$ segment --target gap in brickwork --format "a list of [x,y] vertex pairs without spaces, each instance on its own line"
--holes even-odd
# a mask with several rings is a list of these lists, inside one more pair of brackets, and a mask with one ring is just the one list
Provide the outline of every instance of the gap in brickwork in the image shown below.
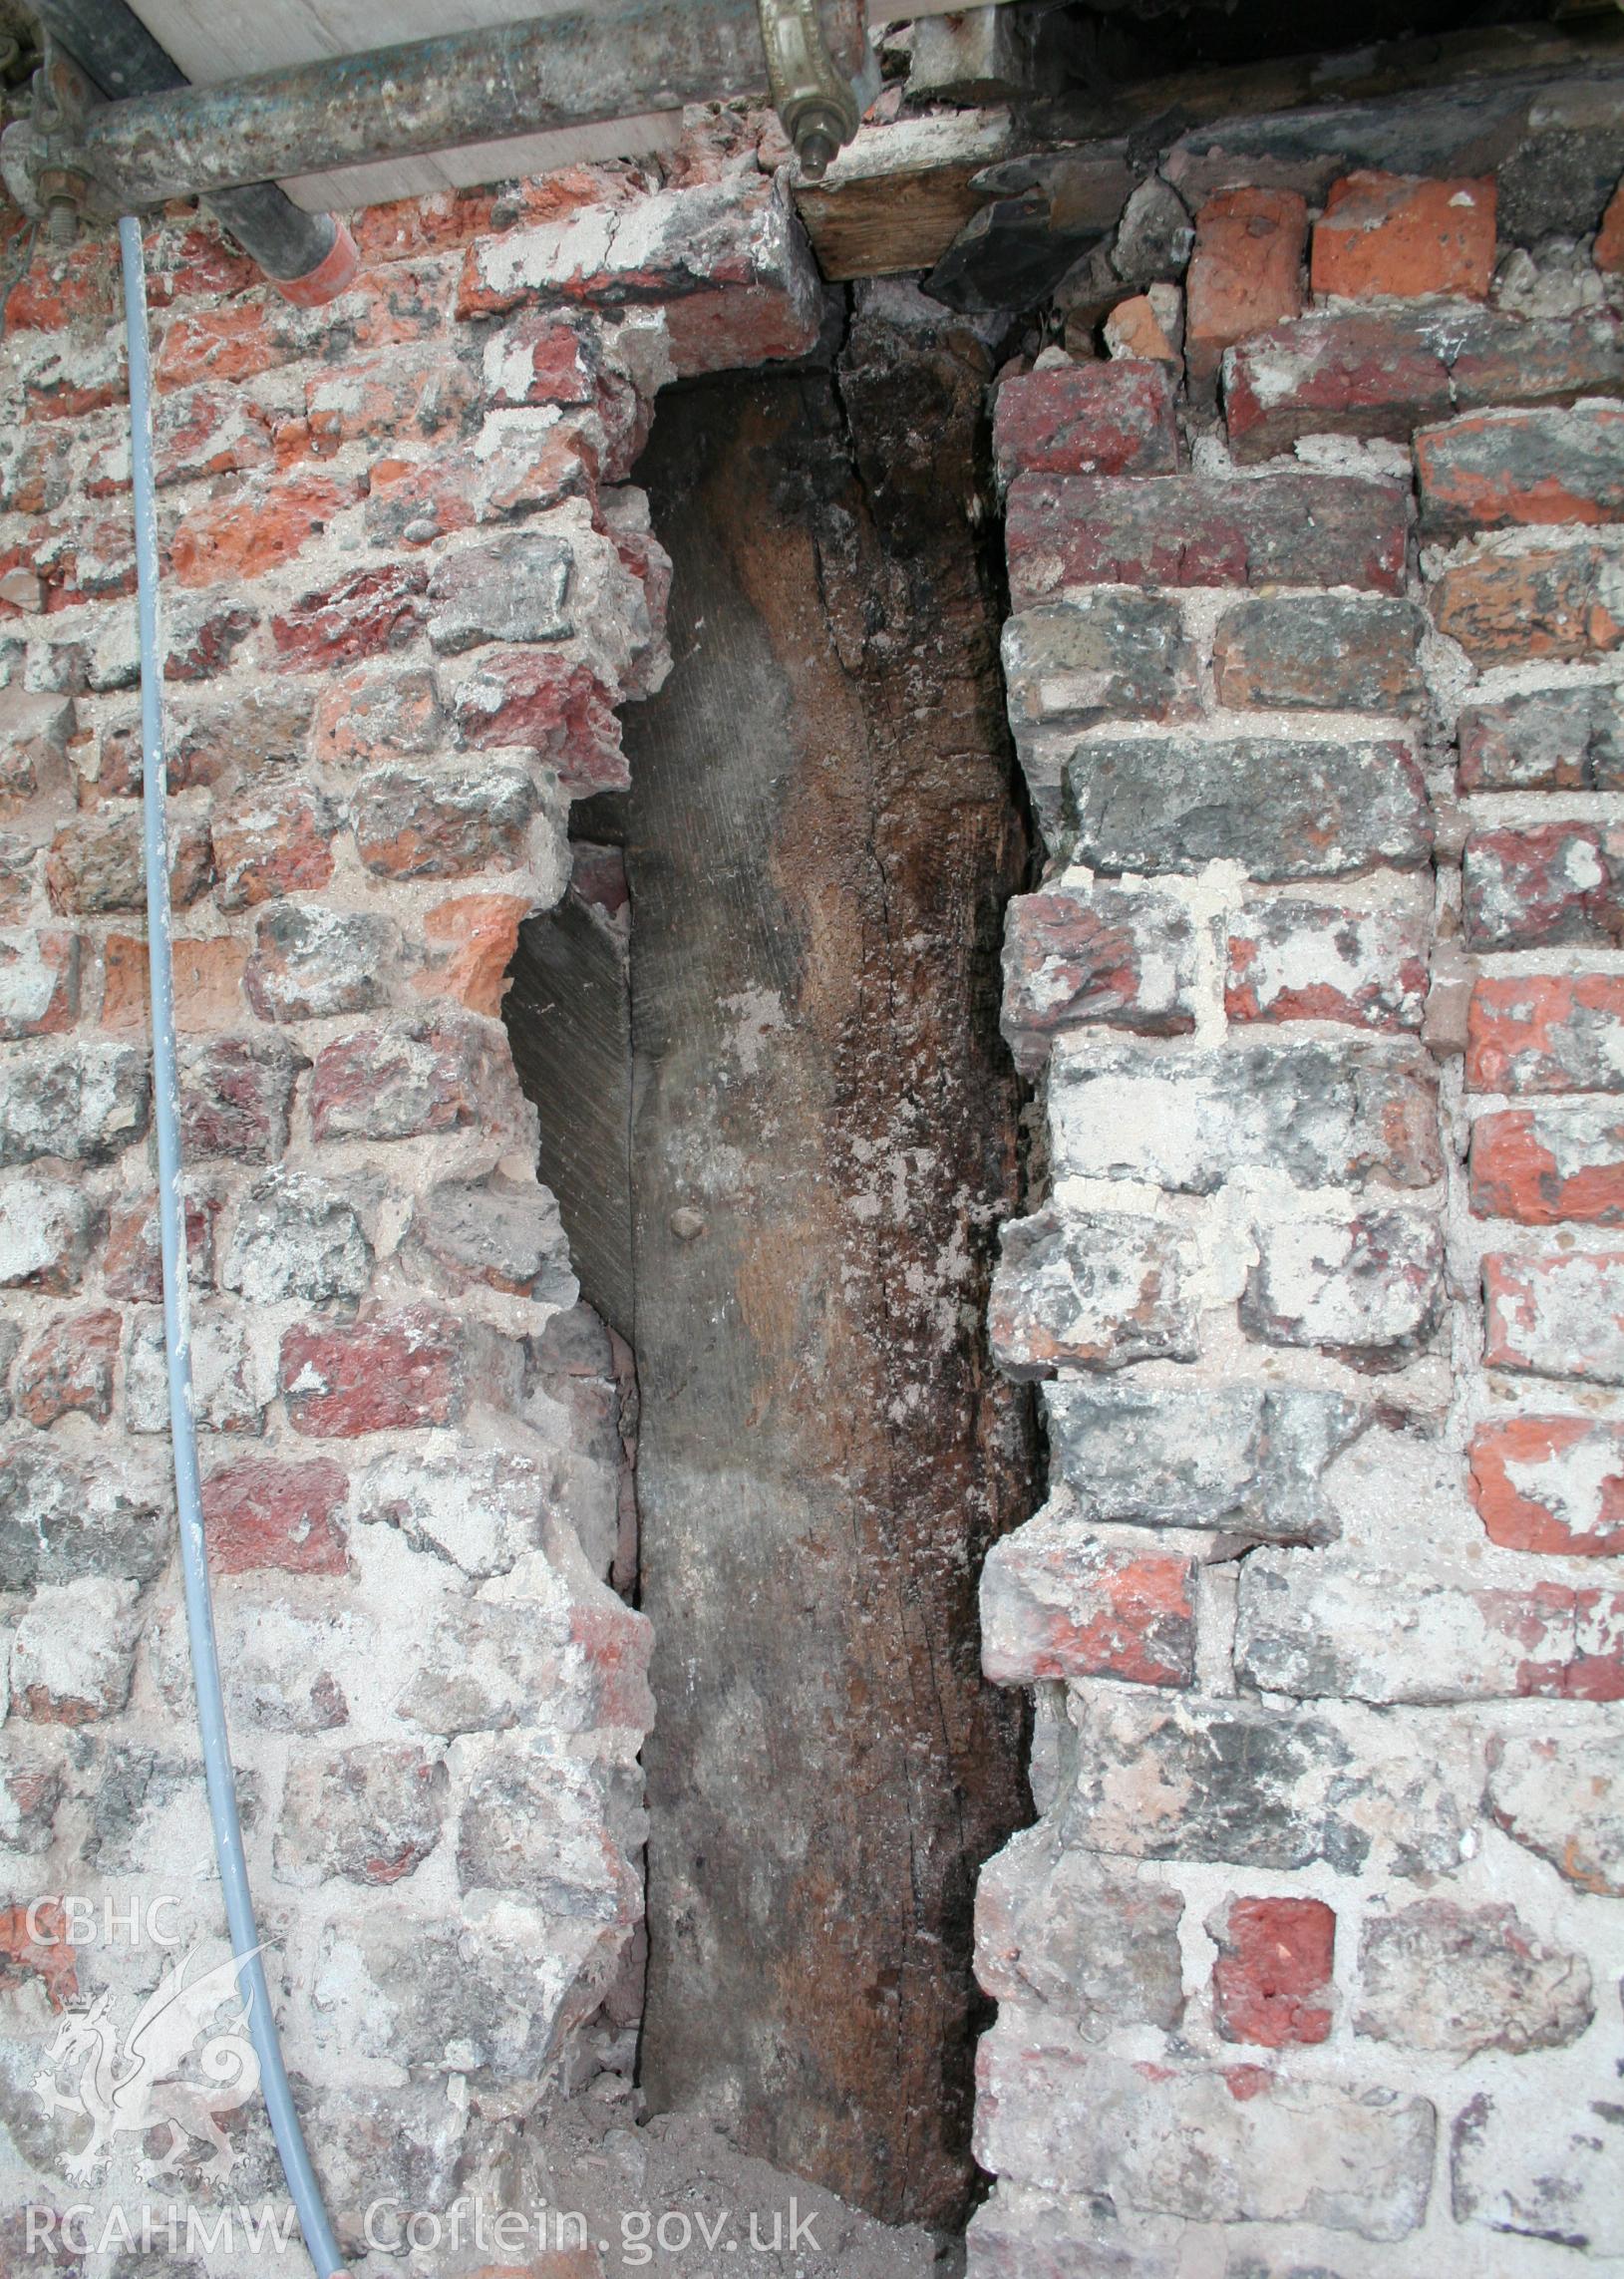
[[[658,1731],[649,1749],[651,1967],[640,2076],[650,2110],[721,2123],[734,2143],[891,2223],[960,2227],[976,2194],[969,2140],[973,2042],[986,2021],[970,1968],[973,1892],[981,1862],[1029,1817],[1020,1705],[982,1682],[974,1584],[987,1545],[1033,1509],[1039,1490],[1030,1398],[990,1368],[982,1325],[997,1222],[1020,1206],[1022,1089],[998,1034],[998,946],[1004,900],[1026,881],[1030,839],[1004,722],[996,640],[1004,602],[982,533],[986,344],[906,289],[883,289],[798,371],[727,379],[672,393],[639,470],[675,567],[672,680],[623,716],[634,790],[576,808],[573,885],[558,911],[523,928],[504,1011],[520,1076],[541,1114],[541,1178],[557,1193],[584,1299],[637,1350],[642,1557],[631,1588],[656,1627]],[[616,1243],[622,1177],[629,1184],[635,1275]],[[634,1076],[618,1056],[629,1011]]]

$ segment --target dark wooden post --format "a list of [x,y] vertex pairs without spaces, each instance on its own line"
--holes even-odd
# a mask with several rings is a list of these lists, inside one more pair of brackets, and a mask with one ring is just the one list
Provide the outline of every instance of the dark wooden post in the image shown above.
[[627,854],[633,902],[634,1202],[644,1605],[655,1621],[657,1728],[650,1746],[650,1978],[643,2079],[652,2106],[716,2113],[743,2145],[890,2220],[954,2221],[967,2206],[972,2046],[971,1907],[978,1864],[1027,1816],[1016,1710],[980,1681],[974,1592],[985,1546],[1033,1505],[1031,1431],[1024,1400],[989,1368],[981,1328],[996,1222],[1017,1206],[1017,1085],[996,1033],[999,914],[1027,861],[996,664],[998,610],[979,561],[976,451],[989,363],[975,337],[892,296],[856,322],[837,369],[713,383],[664,403],[643,475],[676,566],[671,682],[626,720],[634,777]]

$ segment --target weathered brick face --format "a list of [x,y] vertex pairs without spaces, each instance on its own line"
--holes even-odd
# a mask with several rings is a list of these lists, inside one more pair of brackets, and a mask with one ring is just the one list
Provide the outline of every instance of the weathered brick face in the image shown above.
[[[970,2231],[974,2279],[1190,2269],[1536,2274],[1557,2238],[1576,2266],[1624,2248],[1614,2110],[1617,1901],[1624,1888],[1624,756],[1615,655],[1624,623],[1624,328],[1595,275],[1565,317],[1527,313],[1495,273],[1496,181],[1356,172],[1305,204],[1268,176],[1211,197],[1196,222],[1175,467],[1060,460],[1030,418],[1000,415],[1013,607],[1005,648],[1012,720],[1050,861],[1006,921],[1004,1032],[1040,1092],[1043,1184],[1005,1233],[990,1322],[995,1359],[1042,1386],[1052,1500],[992,1552],[982,1582],[984,1669],[1039,1689],[1038,1819],[983,1874],[978,1969],[1001,2012],[981,2051],[980,2152],[999,2184]],[[1048,361],[1000,397],[1089,404],[1111,436],[1132,425],[1137,367]]]
[[[161,537],[167,568],[170,822],[195,1401],[222,1650],[253,1871],[309,2135],[347,2241],[369,2199],[441,2208],[510,2115],[591,2072],[624,2024],[592,2025],[638,1923],[647,1623],[610,1588],[624,1490],[614,1352],[578,1295],[498,1011],[518,924],[564,892],[570,799],[626,780],[614,708],[662,681],[668,566],[626,476],[667,379],[810,348],[822,287],[781,187],[748,154],[727,173],[696,148],[686,188],[624,166],[360,216],[361,276],[324,309],[292,309],[205,224],[152,233]],[[153,1184],[129,487],[115,253],[106,237],[34,266],[0,350],[0,1920],[43,1893],[178,1900],[170,1927],[185,1940],[217,1937],[173,1546]],[[25,1990],[0,2032],[7,2125],[29,2114],[46,1994],[59,2003],[74,1978],[7,1932],[0,1986]],[[73,2133],[27,2122],[0,2180],[5,2206],[68,2193]],[[150,1955],[125,1941],[78,1957],[78,1986],[136,2010]],[[1157,1606],[1128,1588],[1123,1619],[1170,1669],[1189,1654],[1173,1577]],[[607,257],[606,213],[638,208],[647,258],[629,272]],[[1171,391],[1142,395],[1152,463],[1173,464]]]

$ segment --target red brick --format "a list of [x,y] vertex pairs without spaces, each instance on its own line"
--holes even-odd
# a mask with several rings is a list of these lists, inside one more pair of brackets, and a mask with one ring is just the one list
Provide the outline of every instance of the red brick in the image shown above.
[[1336,1922],[1334,1911],[1320,1900],[1297,1898],[1235,1898],[1211,1927],[1220,1947],[1212,1978],[1214,2023],[1223,2040],[1272,2048],[1323,2043],[1329,2037],[1332,2021],[1330,2005]]
[[71,482],[70,439],[59,430],[15,427],[9,435],[0,436],[0,511],[34,514],[50,511],[61,505],[68,495]]
[[60,1900],[53,1897],[20,1903],[0,1913],[0,1991],[15,1990],[34,1978],[43,1985],[50,2008],[60,2011],[80,1997],[76,1965],[77,1951],[68,1936],[68,1920]]
[[1014,607],[1021,609],[1071,586],[1100,584],[1359,586],[1396,594],[1404,585],[1408,512],[1407,496],[1393,486],[1348,478],[1288,474],[1233,483],[1194,477],[1132,479],[1021,476],[1009,488],[1005,538]]
[[1257,1231],[1257,1258],[1240,1297],[1239,1322],[1245,1333],[1271,1345],[1317,1348],[1360,1369],[1378,1371],[1400,1367],[1432,1341],[1445,1307],[1444,1246],[1440,1224],[1432,1213],[1371,1208],[1350,1219],[1332,1216],[1261,1223]]
[[106,1422],[112,1412],[114,1371],[122,1330],[122,1315],[112,1309],[58,1317],[21,1353],[13,1383],[14,1405],[24,1420],[44,1430],[71,1413],[84,1414],[96,1423]]
[[567,416],[544,428],[511,426],[478,448],[458,447],[423,463],[392,458],[374,464],[365,522],[371,543],[425,545],[455,530],[503,519],[516,512],[534,513],[572,496],[592,498],[599,475],[596,426]]
[[994,452],[999,481],[1006,484],[1018,474],[1170,475],[1178,469],[1174,377],[1159,363],[1121,359],[1056,368],[1008,379],[998,388],[994,413]]
[[313,1137],[318,1140],[351,1139],[398,1140],[498,1124],[510,1111],[516,1084],[504,1034],[495,1024],[446,1013],[359,1032],[326,1047],[316,1058],[310,1098]]
[[630,781],[611,695],[593,670],[543,648],[488,650],[455,692],[454,711],[461,742],[475,750],[525,745],[557,773],[561,790],[570,799],[626,788]]
[[[145,910],[146,896],[143,829],[140,812],[103,811],[65,824],[53,838],[46,862],[46,885],[53,909],[96,917]],[[170,895],[175,908],[187,908],[206,891],[213,875],[208,829],[193,820],[170,824]]]
[[122,380],[116,385],[112,377],[102,378],[101,373],[118,370],[111,361],[98,359],[90,368],[96,377],[74,377],[85,369],[82,347],[77,355],[67,350],[42,370],[37,370],[25,380],[26,417],[32,421],[77,420],[106,409],[123,400]]
[[1594,974],[1574,976],[1478,977],[1470,1000],[1465,1075],[1469,1091],[1548,1094],[1582,1091],[1624,1092],[1624,976]]
[[1197,958],[1194,930],[1183,906],[1157,889],[1125,889],[1101,883],[1086,897],[1053,887],[1011,900],[1006,919],[1002,1029],[1020,1068],[1030,1076],[1042,1066],[1055,1034],[1094,1022],[1148,1034],[1188,1034],[1194,1027]]
[[[66,1294],[82,1282],[96,1224],[96,1213],[78,1184],[25,1172],[0,1180],[0,1286]],[[15,1352],[16,1338],[9,1339],[9,1350]]]
[[226,496],[207,502],[182,518],[172,540],[170,559],[174,578],[183,586],[200,587],[228,580],[250,580],[296,557],[305,546],[324,533],[332,519],[361,495],[359,481],[303,476],[283,483],[234,485]]
[[596,321],[569,310],[533,309],[523,311],[487,345],[485,369],[487,401],[497,407],[545,404],[584,405],[592,402],[602,370],[602,346]]
[[[26,575],[35,575],[43,589],[43,605],[49,615],[87,601],[124,597],[134,592],[134,530],[127,516],[117,515],[97,520],[81,520],[36,530],[22,559]],[[0,566],[10,570],[19,557],[9,553],[0,557]]]
[[1624,1428],[1580,1416],[1516,1416],[1478,1427],[1468,1451],[1470,1493],[1489,1539],[1506,1549],[1564,1556],[1613,1556],[1624,1552]]
[[1193,384],[1212,379],[1224,349],[1247,335],[1297,315],[1303,307],[1302,265],[1307,231],[1307,207],[1302,195],[1290,189],[1236,188],[1218,192],[1203,205],[1197,216],[1194,248],[1186,280],[1185,354]]
[[354,216],[353,231],[358,249],[368,265],[461,247],[491,230],[496,193],[488,189],[450,189],[364,208]]
[[[988,1301],[989,1344],[1003,1373],[1019,1380],[1049,1378],[1073,1370],[1109,1369],[1145,1359],[1195,1360],[1199,1347],[1198,1314],[1189,1288],[1192,1260],[1186,1239],[1175,1223],[1122,1212],[1101,1211],[1060,1215],[1050,1207],[1030,1217],[1007,1220],[1000,1231],[1000,1258]],[[1001,1573],[1005,1579],[1050,1538],[1029,1536]]]
[[606,526],[622,565],[643,589],[651,636],[648,644],[633,657],[623,677],[623,698],[639,698],[652,694],[660,684],[665,653],[662,639],[666,631],[673,574],[671,558],[647,524],[646,497],[623,489],[600,498],[598,513]]
[[[111,1208],[105,1259],[105,1288],[109,1297],[130,1302],[157,1304],[163,1298],[158,1206],[156,1199],[116,1204]],[[185,1202],[188,1284],[195,1291],[212,1289],[214,1229],[220,1207],[218,1197],[187,1194]]]
[[350,811],[359,858],[368,870],[386,878],[459,877],[489,868],[512,869],[524,862],[530,823],[541,802],[531,771],[521,765],[479,763],[473,767],[421,769],[391,767],[365,776],[355,789]]
[[1293,709],[1398,712],[1415,709],[1426,693],[1418,655],[1425,621],[1411,603],[1397,598],[1328,594],[1252,597],[1227,610],[1215,629],[1212,657],[1214,692],[1221,707],[1242,710]]
[[[479,392],[476,381],[462,362],[437,352],[426,358],[407,360],[394,356],[343,365],[306,383],[305,435],[316,455],[330,455],[350,440],[376,437],[443,442],[464,432],[477,415]],[[288,448],[279,431],[278,449]]]
[[1156,1549],[1121,1549],[1071,1526],[1049,1527],[1040,1519],[1002,1539],[984,1566],[981,1595],[982,1662],[987,1679],[1000,1686],[1102,1676],[1150,1686],[1185,1687],[1193,1682],[1193,1560]]
[[732,370],[747,370],[765,363],[808,355],[816,344],[820,318],[820,297],[812,274],[793,272],[783,283],[729,284],[710,292],[687,293],[665,305],[667,343],[676,377],[687,379]]
[[508,984],[519,927],[533,906],[530,896],[500,895],[456,896],[434,906],[424,917],[425,936],[439,956],[413,979],[413,989],[426,996],[450,998],[479,1015],[496,1018]]
[[77,934],[31,929],[0,936],[0,1041],[11,1042],[38,1035],[58,1034],[73,1027],[78,1018],[82,955],[80,938]]
[[1222,397],[1230,454],[1240,464],[1256,463],[1288,451],[1302,436],[1322,432],[1407,440],[1419,419],[1448,412],[1452,402],[1447,364],[1439,353],[1393,337],[1389,329],[1371,319],[1354,332],[1351,319],[1332,332],[1324,319],[1311,319],[1237,343],[1224,359]]
[[34,566],[37,561],[43,564],[50,534],[47,530],[38,550],[19,546],[7,548],[0,556],[0,622],[12,622],[24,616],[38,614],[46,609],[48,597],[45,583]]
[[323,331],[336,344],[365,350],[416,343],[441,335],[446,329],[457,266],[454,256],[431,253],[425,256],[399,259],[359,274],[354,283],[320,313]]
[[33,696],[14,685],[0,693],[0,812],[11,813],[41,792],[57,789],[64,779],[64,766],[70,750],[83,740],[73,700],[58,696]]
[[1553,1256],[1489,1253],[1482,1260],[1485,1307],[1484,1359],[1490,1367],[1610,1385],[1624,1384],[1624,1254],[1616,1252],[1574,1252]]
[[1535,826],[1471,831],[1463,855],[1462,900],[1465,938],[1470,947],[1493,950],[1527,949],[1569,942],[1615,944],[1624,938],[1624,833],[1586,822],[1561,822]]
[[1368,909],[1279,898],[1251,902],[1228,932],[1224,1007],[1231,1021],[1329,1020],[1382,1029],[1420,1029],[1428,986],[1430,925],[1419,909]]
[[311,756],[318,765],[345,767],[400,756],[416,756],[435,751],[442,743],[444,722],[434,675],[426,669],[357,670],[325,682],[318,697],[311,732]]
[[459,289],[458,315],[480,315],[521,306],[538,292],[594,307],[662,301],[673,364],[682,377],[806,353],[815,341],[821,314],[821,291],[790,210],[776,184],[760,175],[664,190],[641,200],[636,231],[604,231],[601,212],[565,213],[537,228],[515,231],[470,248]]
[[26,839],[0,830],[0,916],[10,921],[21,917],[32,896],[36,867],[36,847]]
[[1583,396],[1617,392],[1624,377],[1624,330],[1610,312],[1562,322],[1531,323],[1498,311],[1458,308],[1432,313],[1391,309],[1379,316],[1358,310],[1316,314],[1237,343],[1225,359],[1225,402],[1231,451],[1244,464],[1286,452],[1305,434],[1332,433],[1408,442],[1415,428],[1460,413],[1508,404],[1568,404]]
[[294,1462],[256,1455],[224,1465],[203,1482],[202,1503],[211,1566],[216,1574],[228,1575],[268,1568],[298,1574],[344,1575],[348,1570],[347,1529],[343,1515],[348,1493],[348,1473],[329,1460]]
[[401,458],[393,454],[372,464],[365,526],[369,542],[380,545],[429,545],[454,532],[474,526],[478,516],[479,465],[471,449],[457,448],[424,461]]
[[1583,790],[1609,792],[1624,788],[1624,713],[1613,687],[1590,685],[1564,689],[1535,691],[1497,703],[1463,707],[1458,722],[1460,753],[1458,784],[1462,791]]
[[112,323],[119,311],[119,293],[116,270],[107,244],[91,238],[65,253],[37,247],[32,261],[10,289],[6,312],[7,332],[31,330],[56,331],[83,320],[98,330]]
[[466,1397],[466,1356],[459,1323],[429,1305],[422,1305],[399,1312],[366,1311],[352,1324],[309,1323],[287,1330],[281,1344],[280,1385],[294,1430],[310,1437],[348,1438],[374,1432],[453,1425],[462,1415]]
[[242,382],[293,360],[302,352],[289,330],[276,323],[263,303],[229,302],[225,305],[177,314],[167,323],[154,364],[158,386],[164,390],[203,381]]
[[654,1705],[647,1678],[653,1631],[647,1618],[605,1593],[589,1603],[576,1601],[569,1613],[570,1642],[578,1647],[591,1674],[592,1726],[615,1727],[646,1733],[653,1723]]
[[223,1037],[181,1046],[181,1149],[188,1158],[226,1156],[260,1164],[277,1159],[286,1147],[293,1083],[301,1061],[280,1037],[244,1038]]
[[1496,1630],[1524,1651],[1513,1678],[1517,1698],[1559,1698],[1605,1702],[1624,1700],[1624,1594],[1593,1589],[1573,1589],[1558,1583],[1539,1583],[1526,1590],[1490,1589],[1472,1594],[1488,1628]]
[[326,670],[403,647],[420,631],[424,616],[422,597],[428,582],[427,569],[420,563],[391,563],[355,572],[332,587],[308,593],[271,621],[271,633],[279,656],[287,666]]
[[580,162],[503,185],[493,217],[493,228],[505,229],[517,222],[557,221],[585,207],[617,206],[634,202],[638,195],[636,173],[620,164]]
[[1592,543],[1572,543],[1507,555],[1479,552],[1443,570],[1429,601],[1438,630],[1460,642],[1473,661],[1489,667],[1533,658],[1580,659],[1616,648],[1624,634],[1624,560]]
[[1624,508],[1624,406],[1592,403],[1573,409],[1509,409],[1476,414],[1419,433],[1415,442],[1424,531],[1442,539],[1468,534],[1472,529],[1524,524],[1594,524],[1616,519]]
[[1496,194],[1493,178],[1437,180],[1361,170],[1334,182],[1312,237],[1311,276],[1315,294],[1354,299],[1456,295],[1480,300],[1486,297],[1494,263]]
[[1624,1106],[1580,1101],[1496,1112],[1479,1117],[1472,1126],[1469,1164],[1470,1207],[1479,1215],[1505,1217],[1529,1224],[1556,1224],[1565,1220],[1601,1225],[1624,1225]]
[[1624,374],[1624,326],[1615,312],[1599,312],[1565,320],[1531,323],[1485,311],[1452,328],[1455,338],[1451,369],[1456,409],[1462,413],[1507,404],[1569,404],[1584,396],[1618,393]]
[[254,953],[242,977],[248,1000],[259,1019],[283,1023],[368,1011],[388,1001],[400,944],[399,929],[391,918],[377,911],[340,911],[325,902],[279,902],[264,910],[257,923]]
[[217,878],[216,899],[221,910],[237,911],[289,893],[320,888],[332,877],[336,815],[331,803],[320,793],[300,783],[272,784],[251,788],[213,809],[211,831]]
[[[273,455],[265,414],[247,400],[240,388],[201,386],[160,399],[155,425],[155,475],[159,487],[257,469],[268,465]],[[119,456],[127,465],[128,445],[121,439]]]
[[146,243],[150,292],[155,306],[167,306],[187,297],[214,299],[237,296],[264,282],[261,270],[204,218],[191,222],[162,222],[147,234]]
[[240,645],[260,622],[257,610],[238,602],[227,602],[203,608],[188,616],[182,607],[174,609],[168,624],[164,676],[166,681],[193,681],[206,679],[229,668]]

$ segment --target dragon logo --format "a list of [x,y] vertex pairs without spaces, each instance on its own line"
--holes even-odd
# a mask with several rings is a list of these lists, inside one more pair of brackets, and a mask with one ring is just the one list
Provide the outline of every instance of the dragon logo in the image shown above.
[[[155,2172],[167,2174],[177,2168],[191,2138],[204,2139],[214,2148],[199,2170],[199,2178],[225,2180],[239,2157],[217,2124],[217,2116],[238,2109],[254,2097],[260,2081],[259,2061],[245,2030],[253,1995],[243,1996],[238,2013],[216,2029],[210,2025],[222,2004],[238,1993],[237,1978],[249,1956],[230,1957],[187,1982],[188,1957],[182,1956],[168,1968],[141,2009],[122,2045],[108,2013],[109,1996],[105,1991],[86,2010],[65,2014],[32,2089],[46,2112],[85,2116],[93,2123],[89,2141],[66,2162],[70,2176],[89,2177],[109,2156],[115,2136],[168,2125],[170,2142]],[[195,2062],[204,2080],[181,2078],[181,2067],[200,2040]],[[58,2078],[69,2067],[76,2086],[65,2092]]]

